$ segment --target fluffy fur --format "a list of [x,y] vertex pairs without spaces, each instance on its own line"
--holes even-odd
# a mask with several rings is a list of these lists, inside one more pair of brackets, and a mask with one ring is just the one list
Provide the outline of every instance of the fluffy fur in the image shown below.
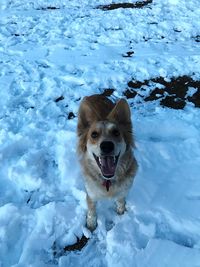
[[125,198],[131,186],[137,170],[137,163],[132,151],[134,147],[134,143],[132,131],[132,127],[130,110],[127,102],[125,99],[121,99],[116,103],[114,103],[107,98],[101,95],[92,95],[83,99],[80,106],[78,114],[78,125],[77,129],[78,139],[78,153],[80,156],[80,162],[83,170],[85,185],[87,193],[87,200],[88,208],[86,226],[92,231],[96,228],[97,224],[96,205],[96,201],[106,198],[113,198],[116,202],[116,209],[118,214],[123,214],[125,210]]

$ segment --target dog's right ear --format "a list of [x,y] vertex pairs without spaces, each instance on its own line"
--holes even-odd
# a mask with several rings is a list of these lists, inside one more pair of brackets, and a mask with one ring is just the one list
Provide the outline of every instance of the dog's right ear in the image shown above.
[[89,127],[94,120],[94,119],[98,119],[98,115],[95,110],[88,98],[89,97],[84,97],[80,105],[80,106],[78,114],[78,135],[81,135],[84,130]]
[[112,110],[108,116],[108,118],[112,120],[116,120],[118,123],[123,124],[131,124],[131,114],[129,106],[126,100],[124,99],[120,99],[116,104],[114,108]]

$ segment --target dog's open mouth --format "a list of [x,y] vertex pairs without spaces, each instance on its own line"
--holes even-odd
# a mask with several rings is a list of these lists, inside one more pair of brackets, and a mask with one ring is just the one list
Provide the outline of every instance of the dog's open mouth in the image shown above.
[[120,153],[116,156],[99,156],[101,157],[96,156],[93,152],[93,155],[101,171],[103,176],[108,179],[113,177],[115,174],[115,172],[119,157]]

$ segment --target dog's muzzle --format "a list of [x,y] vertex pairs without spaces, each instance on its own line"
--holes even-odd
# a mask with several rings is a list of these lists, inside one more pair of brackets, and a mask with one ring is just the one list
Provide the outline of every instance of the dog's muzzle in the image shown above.
[[116,156],[106,155],[108,156],[99,156],[101,157],[96,156],[93,152],[93,155],[99,167],[104,178],[108,180],[112,178],[115,174],[115,172],[117,165],[120,153]]

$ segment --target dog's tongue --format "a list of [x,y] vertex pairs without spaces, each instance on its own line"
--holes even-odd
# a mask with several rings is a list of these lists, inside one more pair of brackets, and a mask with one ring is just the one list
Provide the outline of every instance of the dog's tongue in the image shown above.
[[104,176],[114,176],[115,170],[116,165],[115,167],[114,157],[110,156],[105,156],[107,157],[101,157],[101,169]]

